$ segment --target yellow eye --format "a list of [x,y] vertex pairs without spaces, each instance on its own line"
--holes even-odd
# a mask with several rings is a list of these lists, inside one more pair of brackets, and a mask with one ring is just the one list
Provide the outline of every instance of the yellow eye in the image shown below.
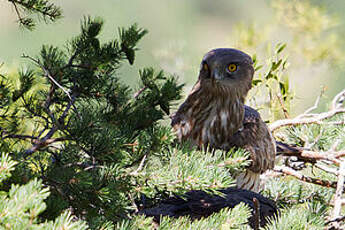
[[204,70],[208,70],[209,69],[207,64],[205,63],[204,62],[203,67]]
[[235,64],[229,64],[228,69],[230,72],[233,72],[237,70],[237,65]]

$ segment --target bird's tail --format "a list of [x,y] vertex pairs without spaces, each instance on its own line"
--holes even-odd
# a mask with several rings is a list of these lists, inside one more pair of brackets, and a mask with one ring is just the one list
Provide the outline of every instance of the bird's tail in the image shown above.
[[248,169],[246,171],[240,174],[236,177],[236,180],[237,188],[244,189],[256,192],[259,192],[261,188],[260,187],[260,173],[256,173]]
[[277,155],[281,154],[290,155],[297,155],[301,153],[305,149],[301,147],[293,146],[283,143],[279,141],[276,141],[276,145]]
[[281,155],[289,157],[294,156],[300,161],[314,163],[316,163],[316,160],[307,156],[303,156],[302,152],[310,149],[308,149],[303,147],[293,146],[283,143],[279,141],[276,141],[276,145],[277,155]]

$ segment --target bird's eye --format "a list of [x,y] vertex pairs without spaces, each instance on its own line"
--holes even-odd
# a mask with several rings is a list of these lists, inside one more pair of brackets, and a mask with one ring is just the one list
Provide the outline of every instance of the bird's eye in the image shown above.
[[237,65],[232,63],[230,65],[229,63],[228,70],[231,72],[233,72],[237,70]]
[[202,68],[207,71],[208,69],[209,71],[209,68],[207,64],[205,63],[204,62]]

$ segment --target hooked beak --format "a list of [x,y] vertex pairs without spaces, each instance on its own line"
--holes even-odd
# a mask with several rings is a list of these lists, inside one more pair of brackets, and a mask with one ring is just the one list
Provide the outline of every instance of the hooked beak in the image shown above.
[[217,80],[222,80],[223,78],[221,74],[216,70],[214,70],[213,74],[213,78]]

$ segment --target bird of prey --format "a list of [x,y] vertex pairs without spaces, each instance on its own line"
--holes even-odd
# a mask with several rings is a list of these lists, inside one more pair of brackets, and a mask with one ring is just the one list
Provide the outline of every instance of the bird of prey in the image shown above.
[[202,149],[219,149],[227,151],[233,148],[242,148],[246,150],[250,153],[251,163],[244,173],[239,174],[236,178],[237,187],[258,192],[260,189],[260,174],[274,167],[276,151],[275,141],[270,131],[256,110],[244,104],[246,96],[252,85],[252,80],[254,72],[253,62],[250,56],[240,50],[229,48],[220,48],[209,51],[202,60],[198,79],[187,98],[172,117],[172,126],[181,142],[188,141]]

